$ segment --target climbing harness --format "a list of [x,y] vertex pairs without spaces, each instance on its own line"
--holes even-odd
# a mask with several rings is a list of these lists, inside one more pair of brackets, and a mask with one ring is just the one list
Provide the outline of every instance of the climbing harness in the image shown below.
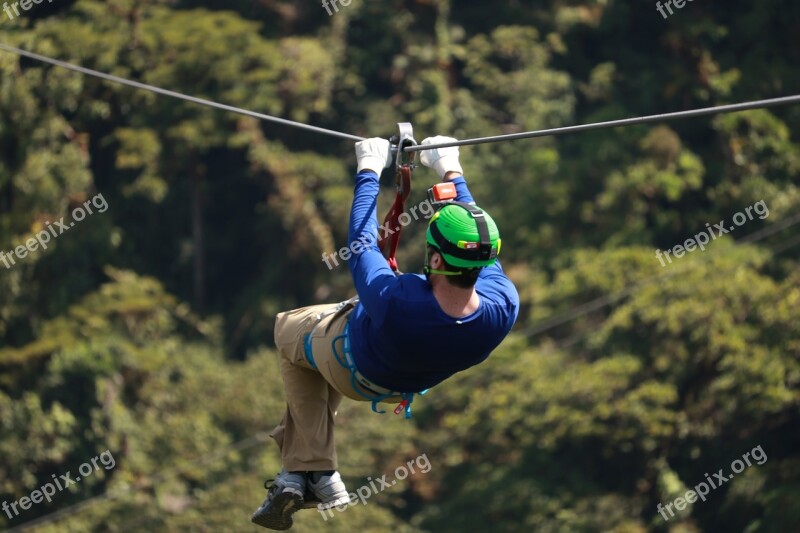
[[[351,385],[354,391],[368,401],[372,402],[372,411],[379,414],[385,414],[385,411],[378,409],[378,404],[389,398],[399,396],[401,401],[393,412],[397,415],[404,411],[406,420],[411,418],[411,408],[415,394],[423,395],[427,393],[427,389],[418,393],[401,393],[387,389],[373,383],[361,374],[356,367],[352,354],[349,335],[349,321],[343,333],[332,340],[331,345],[335,358],[340,365],[351,372]],[[341,356],[335,345],[340,339],[342,343]],[[371,395],[362,392],[362,388],[368,391]]]
[[[366,400],[372,402],[372,410],[380,415],[386,412],[378,409],[377,404],[389,398],[399,396],[402,400],[394,411],[398,415],[405,410],[405,419],[411,418],[411,407],[415,394],[425,395],[428,390],[417,393],[402,393],[390,390],[373,383],[360,373],[356,367],[351,348],[349,333],[350,326],[349,319],[342,334],[334,338],[331,342],[331,348],[337,362],[344,368],[350,372],[352,389],[360,396]],[[355,297],[338,304],[332,308],[316,315],[316,322],[311,332],[304,336],[304,349],[306,360],[313,369],[318,370],[313,353],[312,340],[323,319],[341,312],[349,308],[353,308],[359,303],[359,298]],[[338,341],[342,341],[341,355],[336,346]],[[372,396],[364,393],[361,389],[368,391]]]
[[397,250],[402,232],[401,216],[405,211],[405,203],[409,196],[411,191],[412,172],[415,167],[415,154],[405,150],[417,144],[413,136],[413,126],[409,123],[398,123],[399,135],[393,136],[390,140],[392,152],[395,156],[396,181],[397,191],[395,200],[384,220],[382,235],[379,235],[378,247],[387,259],[388,264],[395,273],[399,275],[399,269],[396,257]]

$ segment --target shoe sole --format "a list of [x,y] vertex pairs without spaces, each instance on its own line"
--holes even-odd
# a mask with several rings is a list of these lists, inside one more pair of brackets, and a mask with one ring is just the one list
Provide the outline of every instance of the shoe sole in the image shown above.
[[307,493],[304,497],[304,502],[302,506],[303,509],[318,509],[319,504],[320,505],[324,503],[314,496]]
[[250,521],[265,528],[276,530],[289,530],[293,525],[293,520],[292,515],[299,510],[303,508],[304,500],[300,495],[288,492],[278,493],[263,512],[254,514]]
[[326,503],[320,500],[314,495],[310,500],[307,496],[303,505],[303,509],[315,509],[319,511],[325,511],[338,508],[343,505],[349,506],[352,502],[349,495]]

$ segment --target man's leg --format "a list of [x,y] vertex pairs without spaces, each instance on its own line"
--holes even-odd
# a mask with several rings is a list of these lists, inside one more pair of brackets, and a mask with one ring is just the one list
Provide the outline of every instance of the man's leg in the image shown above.
[[280,448],[283,465],[287,471],[324,471],[337,469],[337,459],[334,442],[334,418],[343,396],[333,389],[317,371],[302,368],[282,358],[281,369],[286,397],[287,409],[281,422],[273,431],[271,435]]
[[[291,516],[300,505],[316,507],[319,499],[324,509],[349,503],[349,496],[338,472],[334,437],[335,415],[344,395],[357,400],[366,401],[352,387],[349,378],[349,371],[339,364],[333,352],[333,343],[340,351],[343,345],[341,340],[333,342],[344,331],[352,306],[345,307],[334,314],[329,314],[320,320],[320,315],[334,310],[337,306],[315,306],[278,314],[275,330],[275,341],[280,354],[280,369],[284,384],[287,407],[282,421],[270,434],[279,446],[284,468],[262,507],[253,515],[253,522],[266,527],[279,528],[291,527]],[[314,330],[314,335],[311,341],[314,365],[307,359],[305,351],[305,337]],[[306,486],[305,497],[297,497],[296,492]]]
[[287,406],[283,419],[271,434],[280,449],[284,468],[288,471],[323,471],[336,470],[338,466],[334,441],[334,418],[342,397],[306,359],[304,347],[305,336],[317,325],[319,313],[330,310],[332,306],[313,306],[278,315],[275,331],[275,339],[280,355],[280,369],[283,380]]
[[307,471],[326,471],[335,470],[336,464],[333,429],[333,419],[342,398],[313,367],[305,357],[304,338],[318,323],[320,313],[330,310],[334,306],[315,306],[278,314],[275,330],[275,340],[280,356],[280,369],[284,385],[286,401],[286,410],[281,422],[271,433],[279,447],[284,467],[274,481],[264,502],[251,518],[252,522],[267,528],[282,530],[290,528],[293,523],[292,515],[304,506],[306,493],[309,483]]

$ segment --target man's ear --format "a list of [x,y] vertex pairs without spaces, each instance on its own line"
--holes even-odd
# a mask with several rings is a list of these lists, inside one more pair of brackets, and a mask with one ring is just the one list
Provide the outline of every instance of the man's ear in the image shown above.
[[438,270],[443,266],[443,259],[441,255],[438,251],[432,251],[430,257],[430,265],[433,269]]

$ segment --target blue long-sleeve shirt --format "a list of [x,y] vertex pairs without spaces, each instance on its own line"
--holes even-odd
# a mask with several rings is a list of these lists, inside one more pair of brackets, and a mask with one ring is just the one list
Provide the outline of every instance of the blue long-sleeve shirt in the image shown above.
[[[378,385],[399,392],[416,392],[430,388],[454,374],[484,361],[507,335],[515,323],[519,310],[519,297],[517,291],[498,263],[481,271],[475,288],[481,300],[478,311],[460,319],[449,316],[441,309],[425,276],[417,274],[395,275],[377,246],[378,221],[376,208],[379,189],[378,174],[366,169],[357,175],[349,232],[349,244],[355,253],[348,262],[360,301],[352,315],[350,325],[351,347],[357,368],[366,378]],[[473,202],[464,177],[453,180],[458,192],[458,202]]]

